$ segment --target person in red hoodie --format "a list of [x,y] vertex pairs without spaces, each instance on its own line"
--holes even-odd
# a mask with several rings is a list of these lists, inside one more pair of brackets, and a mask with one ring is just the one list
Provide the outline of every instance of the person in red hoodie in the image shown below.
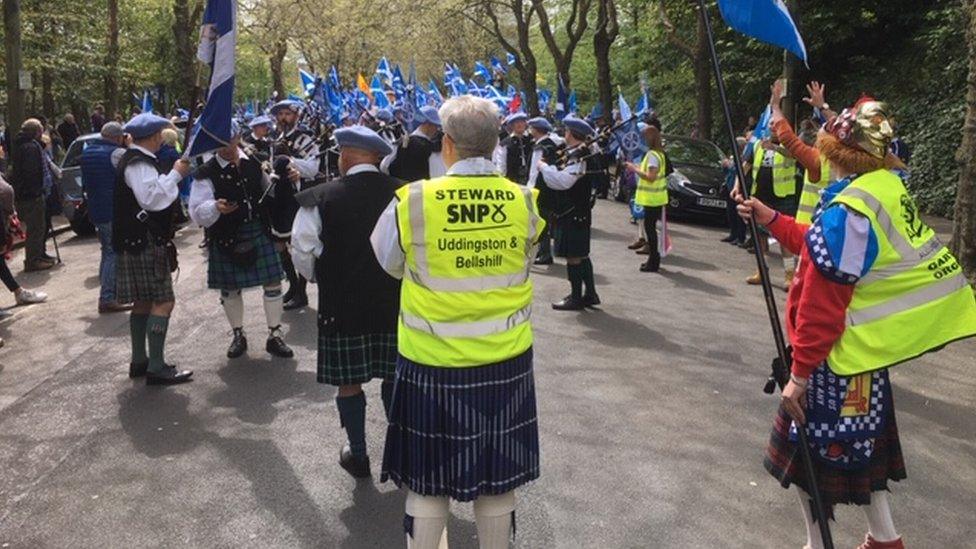
[[[807,430],[819,489],[826,505],[855,504],[864,509],[869,529],[861,549],[904,548],[894,526],[888,502],[888,482],[907,478],[895,416],[887,368],[976,333],[976,299],[956,260],[922,220],[898,173],[904,166],[887,150],[894,133],[889,107],[866,96],[850,108],[831,118],[818,133],[816,148],[829,164],[829,184],[822,190],[810,224],[800,223],[754,199],[736,195],[740,216],[764,225],[779,242],[799,256],[798,271],[788,294],[786,320],[792,355],[791,378],[785,387],[764,460],[765,468],[785,487],[797,485],[808,533],[807,548],[822,548],[818,527],[813,521],[805,477],[797,450],[796,429],[799,424]],[[774,89],[771,102],[775,111],[782,96]]]

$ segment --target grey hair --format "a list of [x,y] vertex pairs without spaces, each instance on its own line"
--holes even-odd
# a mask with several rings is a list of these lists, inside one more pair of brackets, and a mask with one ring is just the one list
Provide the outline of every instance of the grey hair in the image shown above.
[[457,153],[459,159],[478,157],[490,158],[497,144],[499,131],[498,110],[494,103],[486,99],[465,95],[448,99],[439,110],[444,132],[454,142]]
[[28,118],[22,123],[21,130],[31,135],[38,135],[42,133],[44,129],[42,123],[38,119],[34,118]]

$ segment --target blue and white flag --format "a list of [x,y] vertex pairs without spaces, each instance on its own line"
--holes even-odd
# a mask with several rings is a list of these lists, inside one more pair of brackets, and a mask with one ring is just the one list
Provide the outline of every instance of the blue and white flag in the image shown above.
[[511,53],[507,53],[507,64],[511,66],[515,64],[516,63],[516,59],[515,55]]
[[566,109],[568,114],[572,114],[574,115],[578,114],[578,107],[577,98],[575,90],[571,90],[569,94],[567,101]]
[[390,108],[390,103],[385,93],[385,89],[381,81],[380,74],[375,74],[372,79],[370,87],[370,92],[373,98],[373,101],[376,107],[381,108]]
[[330,67],[329,76],[329,80],[330,84],[333,89],[337,90],[341,89],[341,85],[339,76],[336,68],[334,65]]
[[493,76],[488,68],[484,64],[479,61],[476,61],[474,67],[474,75],[478,76],[482,78],[485,84],[490,84],[493,80]]
[[632,112],[623,95],[622,92],[618,91],[618,106],[619,114],[622,120],[629,120],[632,116]]
[[206,104],[192,131],[192,137],[185,155],[191,157],[203,154],[225,146],[231,140],[231,132],[235,78],[235,58],[237,11],[237,0],[208,0],[203,14],[199,45],[197,54],[199,59],[211,67],[211,75]]
[[377,66],[376,73],[384,78],[384,81],[392,80],[393,74],[389,62],[386,57],[382,57]]
[[436,82],[432,79],[429,83],[430,99],[433,103],[433,106],[439,107],[443,104],[444,100],[443,96],[437,86]]
[[149,113],[153,112],[153,106],[152,97],[148,89],[144,91],[140,107],[142,113]]
[[783,0],[718,0],[719,9],[723,18],[732,29],[761,41],[781,47],[791,52],[799,58],[808,66],[807,50],[801,35]]
[[401,101],[404,97],[407,90],[399,64],[394,67],[391,83],[391,86],[394,92],[397,101]]
[[495,56],[491,56],[490,61],[491,67],[492,65],[493,70],[503,75],[507,73],[508,69],[502,62],[502,61]]
[[555,109],[555,116],[557,120],[563,120],[568,113],[569,96],[561,77],[557,77],[557,91]]
[[756,125],[751,136],[744,149],[742,158],[746,161],[750,161],[753,157],[755,146],[757,142],[770,136],[771,132],[770,126],[771,112],[771,108],[768,104],[759,117]]
[[302,90],[306,95],[312,95],[315,84],[316,76],[304,70],[299,68],[299,73]]

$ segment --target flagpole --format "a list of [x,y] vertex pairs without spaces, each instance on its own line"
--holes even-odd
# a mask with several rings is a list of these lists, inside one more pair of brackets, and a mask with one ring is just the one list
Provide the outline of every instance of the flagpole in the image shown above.
[[[755,245],[755,256],[780,366],[774,370],[775,382],[782,391],[789,380],[787,344],[784,337],[766,261],[760,243],[764,236],[760,232],[753,212],[750,228]],[[712,63],[729,138],[732,146],[733,158],[740,189],[744,198],[749,199],[750,192],[745,177],[740,150],[738,148],[722,73],[717,55],[711,23],[707,14],[705,0],[698,0],[699,14],[706,32]],[[803,468],[808,485],[808,491],[812,500],[813,516],[818,525],[823,543],[824,549],[834,549],[826,512],[818,486],[805,426],[797,424],[798,442]],[[771,393],[773,388],[768,386],[766,392]]]

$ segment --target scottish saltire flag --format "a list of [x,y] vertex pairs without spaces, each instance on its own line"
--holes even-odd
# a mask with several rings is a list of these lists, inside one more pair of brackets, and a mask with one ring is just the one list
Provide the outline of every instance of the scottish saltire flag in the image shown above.
[[406,93],[406,88],[399,64],[394,67],[391,83],[391,86],[394,92],[397,101],[401,101]]
[[330,83],[325,86],[326,99],[329,106],[329,117],[331,122],[337,126],[341,125],[344,102],[340,91]]
[[507,53],[507,64],[511,66],[515,64],[516,63],[516,59],[515,55],[511,53]]
[[539,89],[538,94],[539,110],[545,112],[549,104],[551,100],[551,92],[546,89]]
[[211,67],[210,83],[205,107],[196,122],[185,155],[191,157],[215,150],[227,144],[231,138],[231,130],[235,76],[236,20],[237,4],[236,0],[208,0],[203,15],[197,56]]
[[476,97],[482,97],[483,93],[480,87],[478,87],[477,83],[473,79],[469,81],[468,89],[467,93]]
[[495,56],[491,56],[490,63],[493,69],[499,73],[503,74],[507,74],[507,67]]
[[312,74],[304,70],[299,68],[299,74],[303,93],[310,95],[313,91],[315,84],[316,77]]
[[377,66],[376,73],[378,75],[383,76],[385,80],[392,80],[393,74],[389,62],[386,57],[382,57]]
[[370,86],[370,91],[374,104],[379,108],[387,108],[391,106],[385,92],[385,90],[380,78],[380,74],[375,74],[372,79]]
[[567,101],[566,109],[568,114],[574,114],[574,115],[578,113],[578,107],[577,98],[575,90],[571,90],[569,94]]
[[429,83],[430,98],[433,100],[434,106],[440,107],[443,104],[444,100],[443,96],[437,86],[436,82],[432,79]]
[[149,90],[145,90],[142,98],[140,108],[142,113],[149,113],[153,112],[153,104],[151,95]]
[[410,69],[409,71],[407,85],[407,90],[414,90],[419,89],[415,65],[413,61],[411,61]]
[[485,84],[490,84],[493,80],[493,76],[488,68],[484,64],[479,61],[476,61],[474,67],[474,74],[482,78]]
[[330,67],[329,76],[329,80],[331,87],[337,90],[341,88],[340,79],[336,68],[334,65]]
[[771,130],[769,125],[771,116],[771,108],[768,104],[758,118],[757,123],[750,138],[745,147],[742,158],[746,161],[752,160],[755,144],[760,140],[770,137]]
[[557,91],[555,109],[555,115],[557,120],[562,120],[567,114],[569,96],[561,77],[557,77]]
[[484,91],[485,93],[485,98],[493,101],[497,105],[502,108],[507,108],[508,99],[497,87],[493,86],[487,86]]
[[618,89],[618,108],[621,120],[626,120],[631,119],[633,115],[631,109],[625,99],[622,93]]
[[782,0],[717,0],[722,17],[730,27],[741,33],[761,41],[781,47],[791,52],[808,65],[807,52],[803,39],[787,7]]

